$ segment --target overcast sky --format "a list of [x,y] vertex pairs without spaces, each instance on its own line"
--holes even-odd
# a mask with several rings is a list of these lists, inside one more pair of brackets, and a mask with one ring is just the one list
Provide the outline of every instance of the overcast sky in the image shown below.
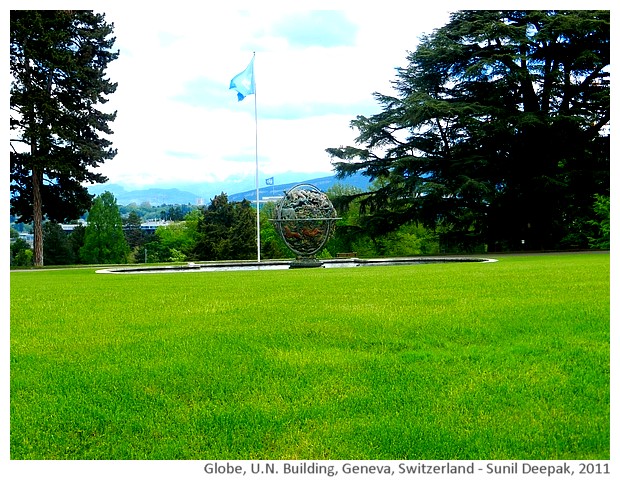
[[[132,188],[192,182],[237,181],[255,175],[255,153],[258,144],[259,178],[276,177],[284,172],[331,173],[331,164],[325,148],[352,143],[355,133],[348,125],[356,115],[378,113],[379,108],[372,96],[373,92],[389,93],[396,66],[405,66],[407,51],[415,49],[419,36],[445,24],[449,15],[445,7],[418,10],[413,3],[398,15],[375,7],[324,11],[299,8],[237,10],[232,7],[138,8],[128,1],[122,6],[115,2],[115,6],[105,8],[106,20],[114,23],[120,57],[109,65],[108,74],[119,85],[108,106],[118,111],[112,139],[119,154],[100,169],[111,181]],[[255,65],[256,97],[250,95],[239,103],[235,91],[228,89],[232,77],[246,68],[252,57],[256,51]],[[255,99],[258,119],[255,124]]]

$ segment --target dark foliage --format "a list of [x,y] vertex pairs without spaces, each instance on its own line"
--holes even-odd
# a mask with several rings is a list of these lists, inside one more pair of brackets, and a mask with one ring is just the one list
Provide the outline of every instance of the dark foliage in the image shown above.
[[241,202],[228,202],[228,197],[224,192],[212,199],[210,205],[203,210],[203,217],[198,224],[198,238],[194,252],[197,259],[202,260],[221,260],[252,259],[256,253],[256,235],[255,212],[249,201],[245,200]]
[[11,213],[18,217],[18,221],[34,223],[35,247],[35,265],[42,265],[42,222],[44,217],[60,222],[77,218],[90,208],[92,197],[83,185],[87,183],[101,183],[108,179],[92,170],[115,155],[116,151],[105,136],[112,134],[108,124],[115,119],[116,113],[106,113],[100,108],[117,86],[104,76],[108,63],[117,58],[118,53],[111,50],[115,39],[111,36],[114,24],[107,24],[103,15],[88,11],[18,10],[10,12],[10,68],[12,79],[10,91],[11,165]]
[[371,117],[358,116],[351,125],[358,130],[357,145],[328,149],[340,177],[360,172],[378,181],[376,190],[350,198],[362,198],[363,228],[377,236],[414,220],[441,232],[443,244],[465,250],[487,243],[489,249],[556,249],[569,237],[587,241],[596,195],[609,195],[609,100],[610,26],[609,11],[463,11],[452,14],[450,23],[424,38],[416,51],[409,54],[407,67],[399,70],[394,85],[397,96],[375,94],[384,111]]

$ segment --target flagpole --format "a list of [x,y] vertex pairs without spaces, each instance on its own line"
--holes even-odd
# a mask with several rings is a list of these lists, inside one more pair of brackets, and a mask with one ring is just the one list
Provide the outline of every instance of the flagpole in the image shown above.
[[237,92],[238,101],[242,101],[246,96],[254,94],[255,126],[255,163],[256,203],[257,253],[257,260],[260,264],[261,259],[260,244],[260,212],[259,189],[258,147],[258,133],[256,89],[255,82],[254,68],[255,52],[253,52],[253,56],[251,62],[243,71],[232,78],[229,89],[235,89]]
[[[258,149],[258,139],[257,116],[257,103],[256,84],[254,87],[254,96],[255,118],[255,175],[256,197],[256,217],[257,239],[257,260],[259,264],[261,261],[261,252],[260,229],[260,220],[259,183]],[[255,52],[253,52],[253,61],[255,58]],[[255,79],[254,72],[253,73],[254,80]]]

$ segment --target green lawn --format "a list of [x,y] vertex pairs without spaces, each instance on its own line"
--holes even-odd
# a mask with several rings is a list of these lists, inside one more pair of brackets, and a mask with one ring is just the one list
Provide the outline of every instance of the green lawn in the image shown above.
[[608,254],[567,254],[501,257],[498,263],[436,264],[359,268],[130,275],[101,275],[89,269],[11,272],[11,459],[609,459],[610,420],[609,397],[610,258]]

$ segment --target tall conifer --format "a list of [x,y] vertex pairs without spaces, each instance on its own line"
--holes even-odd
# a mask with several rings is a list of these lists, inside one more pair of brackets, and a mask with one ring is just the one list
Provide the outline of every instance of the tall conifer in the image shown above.
[[383,111],[370,117],[359,116],[350,123],[359,133],[355,146],[328,149],[341,176],[361,172],[377,181],[374,191],[359,196],[368,231],[380,235],[410,221],[420,221],[442,233],[444,245],[464,249],[485,243],[491,249],[550,249],[576,242],[587,248],[589,223],[597,195],[609,195],[610,47],[610,11],[462,11],[452,14],[448,24],[422,39],[416,50],[408,55],[408,66],[399,69],[394,84],[396,95],[375,94]]
[[107,136],[113,133],[108,124],[115,119],[116,113],[107,113],[100,109],[117,87],[104,74],[109,63],[118,57],[118,52],[113,52],[113,24],[106,23],[103,15],[89,11],[15,10],[10,15],[10,65],[12,80],[10,91],[11,165],[11,211],[22,222],[34,222],[34,266],[43,266],[42,223],[44,217],[61,222],[77,218],[90,207],[92,198],[83,184],[106,182],[106,177],[92,170],[114,156],[116,152]]

